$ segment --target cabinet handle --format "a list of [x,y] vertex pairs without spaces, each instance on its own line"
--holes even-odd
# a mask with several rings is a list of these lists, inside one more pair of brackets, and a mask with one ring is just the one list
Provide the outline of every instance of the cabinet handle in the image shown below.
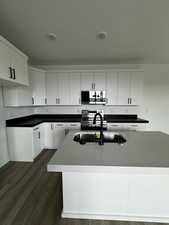
[[47,104],[47,98],[45,98],[45,104]]
[[13,70],[13,78],[15,81],[16,77],[16,72],[14,68]]
[[38,137],[40,140],[40,136],[41,136],[39,131],[38,133]]
[[54,128],[54,125],[52,123],[51,125],[51,130],[55,129]]
[[129,103],[129,97],[128,99],[128,105]]
[[130,104],[132,104],[132,98],[130,98]]
[[34,97],[32,97],[32,105],[34,105]]
[[12,69],[13,68],[9,67],[10,74],[9,78],[12,79],[13,79],[13,74]]

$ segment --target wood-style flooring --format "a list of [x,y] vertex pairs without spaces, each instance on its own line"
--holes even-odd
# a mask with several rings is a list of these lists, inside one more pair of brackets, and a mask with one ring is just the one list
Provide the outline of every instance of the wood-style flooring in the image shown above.
[[35,160],[33,163],[17,162],[10,162],[0,169],[0,225],[153,225],[156,223],[147,223],[115,221],[88,220],[70,219],[60,219],[62,208],[62,181],[60,173],[48,173],[46,169],[47,163],[55,152],[55,150],[44,150]]

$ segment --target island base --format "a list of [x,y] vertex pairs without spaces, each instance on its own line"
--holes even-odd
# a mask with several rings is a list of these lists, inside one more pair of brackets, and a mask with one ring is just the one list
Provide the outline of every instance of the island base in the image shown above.
[[117,220],[136,221],[169,223],[169,176],[168,169],[156,169],[145,169],[135,172],[131,172],[132,170],[116,173],[111,172],[107,173],[87,172],[63,172],[63,210],[62,217],[67,218],[95,219],[106,220]]

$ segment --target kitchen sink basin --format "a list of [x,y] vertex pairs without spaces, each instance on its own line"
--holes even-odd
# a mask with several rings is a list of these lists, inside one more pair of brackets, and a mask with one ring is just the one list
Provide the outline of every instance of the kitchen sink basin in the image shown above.
[[[75,134],[73,139],[75,142],[79,142],[80,144],[84,144],[93,142],[94,143],[98,143],[100,139],[100,132],[79,132]],[[111,143],[124,144],[126,141],[125,137],[121,134],[120,133],[112,132],[105,131],[104,133],[103,131],[103,142],[106,143]]]

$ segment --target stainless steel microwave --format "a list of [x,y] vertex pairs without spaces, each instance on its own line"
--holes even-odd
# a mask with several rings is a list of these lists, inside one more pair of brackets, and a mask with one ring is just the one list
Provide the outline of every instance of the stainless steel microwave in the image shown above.
[[105,105],[107,101],[105,93],[105,91],[99,91],[101,90],[97,91],[99,90],[95,91],[81,91],[81,103],[84,104],[99,105],[103,104],[101,105]]

